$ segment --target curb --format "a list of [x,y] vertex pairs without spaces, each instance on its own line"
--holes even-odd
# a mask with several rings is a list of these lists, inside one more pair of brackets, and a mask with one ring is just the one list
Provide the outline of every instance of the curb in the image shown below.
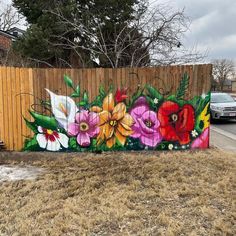
[[235,135],[231,133],[215,127],[213,126],[211,126],[210,130],[211,128],[211,130],[216,132],[222,135],[226,136],[226,137],[236,141],[236,135]]

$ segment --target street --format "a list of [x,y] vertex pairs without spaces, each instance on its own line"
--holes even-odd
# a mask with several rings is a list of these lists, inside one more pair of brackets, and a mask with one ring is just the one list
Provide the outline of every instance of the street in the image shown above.
[[232,120],[228,121],[218,121],[213,123],[212,125],[217,128],[221,129],[225,131],[233,134],[236,135],[236,120]]
[[228,121],[218,121],[211,124],[211,131],[210,144],[224,150],[236,152],[236,120],[232,120]]

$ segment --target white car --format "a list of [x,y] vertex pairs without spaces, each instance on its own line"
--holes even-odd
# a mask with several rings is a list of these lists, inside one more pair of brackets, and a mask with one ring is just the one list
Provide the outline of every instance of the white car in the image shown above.
[[216,92],[212,92],[211,95],[210,109],[211,111],[211,118],[212,120],[221,119],[236,119],[236,102],[233,97],[226,93]]

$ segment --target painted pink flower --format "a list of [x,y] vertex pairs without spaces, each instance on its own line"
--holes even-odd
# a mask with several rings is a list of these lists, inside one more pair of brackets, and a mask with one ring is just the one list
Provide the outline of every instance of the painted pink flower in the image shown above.
[[84,147],[89,146],[91,141],[89,140],[92,138],[93,138],[98,135],[99,131],[98,122],[99,124],[99,116],[98,114],[94,112],[90,112],[86,110],[83,110],[76,114],[75,119],[76,122],[74,123],[70,123],[68,127],[68,134],[72,136],[77,136],[77,140],[78,144]]
[[192,148],[208,148],[209,146],[209,128],[210,127],[206,128],[200,136],[192,142],[191,147]]
[[161,142],[162,138],[162,137],[159,131],[160,122],[157,118],[157,114],[153,111],[151,111],[145,97],[141,97],[139,98],[138,98],[134,105],[134,106],[130,112],[131,115],[135,122],[133,126],[131,127],[133,131],[133,133],[131,137],[140,139],[141,143],[147,146],[154,147],[159,143]]

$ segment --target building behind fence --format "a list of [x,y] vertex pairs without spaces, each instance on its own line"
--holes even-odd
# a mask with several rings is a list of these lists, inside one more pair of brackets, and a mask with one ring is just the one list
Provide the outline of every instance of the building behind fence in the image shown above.
[[0,67],[0,138],[4,143],[7,150],[25,150],[74,151],[113,150],[172,149],[181,149],[199,147],[207,147],[209,143],[209,118],[210,84],[212,73],[212,65],[207,64],[203,65],[169,66],[147,68],[129,68],[107,69],[100,68],[88,69],[51,69]]

